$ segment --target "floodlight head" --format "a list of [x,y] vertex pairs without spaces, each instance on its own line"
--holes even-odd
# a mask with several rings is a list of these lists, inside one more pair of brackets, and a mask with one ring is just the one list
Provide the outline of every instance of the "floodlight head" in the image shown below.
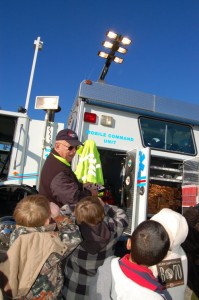
[[105,52],[101,51],[98,52],[98,56],[99,56],[103,58],[107,59],[109,54]]
[[130,45],[131,41],[132,40],[127,37],[122,37],[121,43],[125,45]]
[[115,56],[113,60],[116,64],[117,63],[121,64],[123,62],[123,58],[122,58]]
[[122,47],[119,47],[117,51],[118,52],[124,54],[127,52],[127,49]]
[[114,32],[112,31],[108,31],[106,34],[106,36],[110,38],[111,39],[116,39],[118,35]]
[[59,96],[37,96],[36,98],[35,105],[35,109],[52,110],[57,110],[58,108],[59,100]]
[[105,41],[101,44],[105,47],[111,49],[113,47],[113,43],[112,43],[108,41]]

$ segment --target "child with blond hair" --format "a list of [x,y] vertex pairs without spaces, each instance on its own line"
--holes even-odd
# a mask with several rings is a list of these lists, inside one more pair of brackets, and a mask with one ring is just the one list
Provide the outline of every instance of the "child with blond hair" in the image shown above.
[[[63,282],[63,278],[61,266],[62,261],[73,251],[81,241],[81,236],[78,227],[70,217],[66,216],[61,218],[57,215],[59,211],[52,207],[49,201],[45,196],[37,194],[28,196],[22,199],[17,205],[13,215],[16,222],[16,227],[11,236],[10,243],[10,247],[7,252],[7,260],[0,264],[0,271],[3,275],[1,279],[1,288],[8,299],[41,299],[50,300],[57,299],[61,299],[60,292]],[[54,220],[59,219],[57,223],[53,221],[51,212],[52,210]],[[7,278],[6,282],[3,278]]]

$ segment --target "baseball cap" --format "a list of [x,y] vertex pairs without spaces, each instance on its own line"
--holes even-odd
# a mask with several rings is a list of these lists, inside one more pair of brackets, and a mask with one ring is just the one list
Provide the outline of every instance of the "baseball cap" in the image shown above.
[[59,131],[56,137],[56,141],[60,140],[64,140],[68,142],[68,143],[73,146],[84,145],[78,140],[78,136],[77,135],[73,130],[69,129],[64,129],[60,131]]

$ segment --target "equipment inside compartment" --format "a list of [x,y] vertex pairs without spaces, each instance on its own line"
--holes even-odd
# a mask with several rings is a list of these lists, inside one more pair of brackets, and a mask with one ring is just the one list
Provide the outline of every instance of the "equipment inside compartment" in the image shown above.
[[151,183],[149,184],[148,205],[148,214],[154,214],[164,208],[170,208],[176,211],[181,212],[181,208],[182,200],[181,202],[182,197],[182,193],[181,188],[162,185],[160,185]]

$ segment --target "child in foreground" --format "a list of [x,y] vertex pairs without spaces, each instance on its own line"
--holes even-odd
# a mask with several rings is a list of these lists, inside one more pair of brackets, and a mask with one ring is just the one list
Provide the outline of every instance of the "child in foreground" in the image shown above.
[[[63,277],[61,267],[62,260],[73,251],[76,246],[81,242],[80,232],[77,226],[69,217],[58,218],[60,222],[50,224],[51,218],[51,207],[49,201],[45,196],[37,194],[25,197],[17,204],[13,215],[16,222],[16,228],[11,235],[10,243],[10,247],[7,253],[7,260],[0,264],[0,271],[3,275],[0,279],[2,289],[7,299],[41,299],[50,300],[61,299],[60,292],[63,282]],[[56,210],[52,206],[53,217],[56,219]]]
[[101,299],[106,300],[110,299],[115,300],[115,299],[128,300],[141,300],[145,299],[150,300],[162,300],[164,299],[171,300],[171,297],[164,291],[162,286],[154,276],[149,267],[161,261],[166,255],[170,245],[169,237],[166,231],[162,225],[155,221],[148,220],[139,224],[127,242],[127,249],[131,251],[122,258],[114,257],[108,258],[101,267],[99,267],[97,274],[92,280],[89,295],[89,300],[97,300]]
[[114,254],[116,244],[119,238],[122,234],[124,230],[128,225],[128,218],[124,211],[120,208],[106,204],[99,198],[94,196],[89,196],[80,200],[77,204],[74,212],[77,224],[79,225],[83,240],[73,252],[70,256],[66,258],[66,262],[64,272],[64,285],[62,291],[63,298],[69,300],[84,300],[88,299],[89,288],[91,279],[96,273],[99,266],[101,266],[106,258]]
[[169,208],[163,208],[150,219],[160,223],[164,227],[167,232],[169,236],[170,242],[170,247],[168,252],[166,256],[162,262],[158,263],[158,265],[152,266],[150,268],[153,273],[155,277],[159,277],[162,283],[166,289],[173,299],[180,300],[188,299],[185,296],[187,284],[187,258],[186,254],[181,245],[185,240],[187,236],[188,232],[188,225],[186,220],[184,216],[177,212]]

